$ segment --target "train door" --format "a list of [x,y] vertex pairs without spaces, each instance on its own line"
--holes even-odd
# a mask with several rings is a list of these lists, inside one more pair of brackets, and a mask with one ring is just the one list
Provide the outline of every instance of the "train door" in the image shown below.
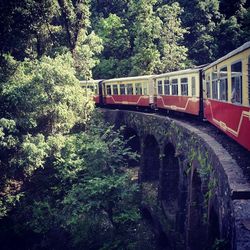
[[200,119],[204,119],[204,100],[203,102],[204,98],[203,83],[203,72],[200,68],[199,73],[199,78],[198,76],[199,82],[198,84],[199,88],[199,115]]
[[99,99],[99,104],[101,107],[104,103],[103,96],[103,81],[102,80],[98,82],[98,86],[96,87],[98,87]]
[[148,82],[148,89],[149,101],[149,105],[153,108],[157,107],[156,106],[156,97],[157,99],[156,90],[156,81],[152,78],[150,78]]

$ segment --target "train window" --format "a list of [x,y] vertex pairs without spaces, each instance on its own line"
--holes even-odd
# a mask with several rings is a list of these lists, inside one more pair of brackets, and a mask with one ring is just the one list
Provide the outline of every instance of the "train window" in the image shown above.
[[181,78],[181,95],[187,96],[188,94],[188,78]]
[[133,84],[127,84],[127,94],[129,95],[133,95]]
[[147,83],[143,83],[143,95],[147,95]]
[[96,95],[97,95],[99,91],[98,90],[98,85],[95,85],[94,87],[94,91]]
[[218,99],[218,83],[217,72],[212,72],[212,98],[214,99]]
[[118,95],[118,87],[115,83],[115,85],[113,85],[113,95]]
[[107,95],[111,95],[111,86],[109,85],[106,86],[107,94]]
[[142,95],[142,84],[140,83],[136,83],[135,86],[136,95]]
[[248,59],[248,95],[249,107],[250,105],[250,56]]
[[195,77],[193,77],[191,78],[192,86],[192,96],[196,96],[196,81]]
[[170,87],[169,80],[164,80],[164,94],[166,95],[170,95]]
[[125,84],[120,84],[120,95],[126,95],[126,93]]
[[206,75],[206,86],[207,94],[207,98],[211,98],[211,94],[210,83],[210,75]]
[[172,85],[172,95],[178,95],[178,79],[172,79],[171,83]]
[[163,94],[162,81],[161,79],[159,82],[158,80],[158,95],[162,95]]
[[224,67],[220,69],[219,74],[219,98],[220,100],[227,101],[228,99],[228,84],[227,71],[227,67]]
[[94,92],[94,86],[90,85],[88,85],[87,88],[88,89],[92,92]]
[[231,65],[231,73],[232,87],[231,102],[234,103],[242,103],[242,62],[238,62]]

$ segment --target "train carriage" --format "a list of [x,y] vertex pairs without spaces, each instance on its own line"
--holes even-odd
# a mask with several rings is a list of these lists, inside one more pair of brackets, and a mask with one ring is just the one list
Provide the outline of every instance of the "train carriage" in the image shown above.
[[250,151],[250,41],[209,65],[157,75],[142,76],[118,78],[106,80],[95,80],[81,81],[82,87],[87,89],[86,93],[92,95],[96,105],[134,107],[150,107],[171,110],[190,114],[203,117],[223,131],[229,136]]
[[200,97],[201,75],[201,70],[198,66],[197,68],[191,69],[182,70],[158,75],[154,78],[155,82],[156,102],[157,108],[165,109],[187,113],[194,115],[199,115],[201,110],[200,103]]
[[103,81],[103,90],[104,104],[109,105],[123,105],[143,107],[147,107],[152,106],[154,102],[153,98],[154,94],[153,83],[153,78],[152,74],[147,76],[141,76],[121,78],[117,78]]
[[102,80],[82,80],[84,81],[80,81],[81,87],[86,90],[86,94],[88,95],[92,95],[93,97],[93,101],[94,101],[96,105],[99,105],[101,101],[100,96],[101,91],[100,90],[100,82],[101,84]]
[[250,42],[248,42],[225,56],[210,64],[203,69],[203,73],[204,105],[204,115],[207,120],[225,132],[229,136],[245,147],[250,151]]

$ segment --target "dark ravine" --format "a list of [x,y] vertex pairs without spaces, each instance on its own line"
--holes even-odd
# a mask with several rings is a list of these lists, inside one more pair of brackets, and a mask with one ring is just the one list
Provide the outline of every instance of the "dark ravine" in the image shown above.
[[148,114],[130,111],[110,110],[102,110],[106,120],[118,127],[125,124],[128,134],[133,135],[140,141],[140,150],[141,154],[139,180],[142,190],[142,203],[152,218],[160,223],[160,227],[165,240],[169,246],[165,249],[188,249],[192,250],[209,249],[250,249],[249,213],[250,209],[250,202],[249,198],[250,186],[241,169],[227,151],[213,138],[204,132],[184,122],[152,114]]

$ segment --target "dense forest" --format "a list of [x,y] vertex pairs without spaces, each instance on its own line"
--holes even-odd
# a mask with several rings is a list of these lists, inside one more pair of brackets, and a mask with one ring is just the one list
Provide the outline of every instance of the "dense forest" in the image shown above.
[[138,186],[132,179],[127,167],[129,158],[136,159],[137,155],[131,151],[122,135],[122,129],[118,131],[104,122],[100,114],[95,109],[91,96],[87,95],[81,87],[79,80],[86,79],[95,79],[158,73],[204,64],[212,61],[244,43],[250,39],[250,1],[243,0],[93,0],[1,0],[0,5],[0,174],[0,230],[1,249],[152,249],[152,238],[147,242],[146,232],[141,229],[142,223],[139,209]]
[[[47,0],[37,1],[26,0],[22,1],[6,0],[1,0],[0,9],[0,55],[11,54],[17,61],[22,61],[26,58],[34,60],[46,56],[52,57],[69,52],[73,55],[78,77],[83,78],[108,79],[106,78],[143,74],[160,73],[191,66],[204,64],[222,56],[250,39],[250,16],[249,11],[250,1],[244,0],[181,0],[177,1],[167,0],[94,0],[90,1],[72,0]],[[1,59],[2,64],[7,64]]]

